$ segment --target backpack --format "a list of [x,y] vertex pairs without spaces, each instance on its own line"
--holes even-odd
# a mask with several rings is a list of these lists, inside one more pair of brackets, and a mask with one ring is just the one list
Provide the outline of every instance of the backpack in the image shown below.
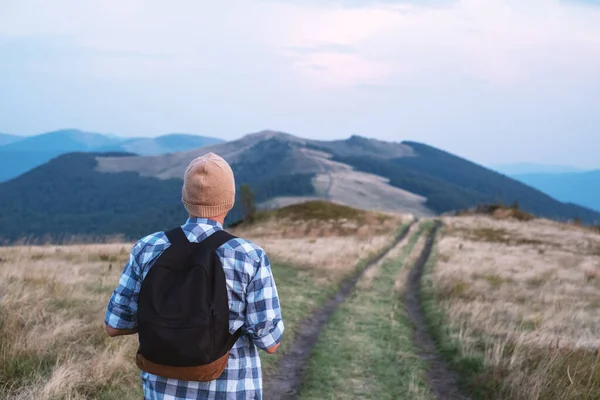
[[162,377],[191,381],[209,381],[217,379],[226,367],[230,350],[241,333],[241,328],[231,336],[229,332],[229,306],[225,275],[216,251],[221,245],[236,237],[223,230],[217,231],[199,243],[190,243],[181,227],[164,232],[172,245],[161,254],[144,279],[139,293],[137,319],[139,347],[136,357],[136,364],[142,370]]

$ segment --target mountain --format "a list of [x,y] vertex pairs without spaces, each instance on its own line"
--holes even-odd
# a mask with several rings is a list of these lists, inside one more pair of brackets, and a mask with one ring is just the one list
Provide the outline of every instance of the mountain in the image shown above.
[[[319,198],[366,209],[405,212],[421,217],[496,201],[500,198],[507,203],[519,202],[521,208],[536,215],[561,220],[579,218],[588,223],[600,221],[600,213],[576,205],[560,202],[541,192],[513,179],[441,150],[415,142],[391,143],[355,136],[345,140],[331,141],[308,140],[273,131],[264,131],[232,141],[189,151],[150,156],[116,153],[72,153],[63,155],[8,182],[0,184],[0,236],[6,243],[21,239],[40,240],[67,240],[72,234],[87,238],[121,234],[131,241],[153,231],[166,229],[180,223],[186,214],[180,202],[182,177],[189,160],[211,151],[223,156],[232,166],[238,187],[246,183],[256,191],[256,200],[263,208]],[[226,223],[236,222],[243,216],[239,200]]]
[[20,140],[0,146],[0,182],[11,179],[62,154],[73,152],[125,152],[146,155],[162,154],[172,152],[186,150],[220,142],[222,140],[214,138],[184,134],[172,134],[151,138],[135,138],[131,139],[96,133],[86,132],[74,129],[66,129],[24,138]]
[[130,152],[142,155],[154,155],[184,151],[209,145],[223,143],[223,139],[188,134],[174,133],[152,138],[138,138],[127,140],[119,145],[118,148],[125,152]]
[[559,200],[571,202],[585,206],[595,210],[600,211],[600,170],[575,173],[551,173],[521,174],[513,175],[514,178],[526,184],[545,192]]
[[0,133],[0,146],[6,145],[23,139],[24,137],[8,134]]
[[41,134],[39,135],[27,137],[22,140],[1,147],[0,151],[6,152],[11,151],[52,152],[90,151],[96,148],[118,145],[123,140],[116,137],[73,129],[65,129]]
[[530,163],[519,163],[515,164],[499,164],[489,167],[494,170],[510,176],[521,174],[553,173],[560,173],[583,172],[583,170],[576,167],[564,165],[549,165]]
[[26,138],[0,147],[0,182],[13,178],[34,167],[40,165],[61,154],[77,151],[90,151],[97,147],[106,147],[117,144],[121,141],[101,134],[87,132],[71,129],[66,130],[60,130]]

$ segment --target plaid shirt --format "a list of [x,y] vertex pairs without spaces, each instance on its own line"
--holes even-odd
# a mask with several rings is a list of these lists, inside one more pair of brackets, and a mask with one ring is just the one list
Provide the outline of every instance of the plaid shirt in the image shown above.
[[[284,330],[275,283],[266,253],[259,247],[245,239],[233,239],[221,246],[217,251],[222,263],[226,278],[229,299],[230,317],[229,329],[232,334],[242,326],[244,333],[238,340],[231,350],[226,370],[217,380],[209,382],[197,382],[169,379],[143,372],[141,378],[146,400],[162,399],[177,400],[200,399],[262,399],[262,373],[258,349],[267,349],[280,342]],[[135,244],[120,279],[119,283],[108,304],[105,321],[108,326],[117,329],[131,329],[136,327],[137,302],[142,281],[156,260],[171,245],[163,232],[157,232],[142,239]],[[190,242],[199,242],[223,227],[213,220],[190,217],[182,227]]]

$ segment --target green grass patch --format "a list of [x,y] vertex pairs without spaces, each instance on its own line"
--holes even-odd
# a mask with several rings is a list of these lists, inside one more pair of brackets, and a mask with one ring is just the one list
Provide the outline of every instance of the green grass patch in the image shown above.
[[274,262],[271,266],[277,287],[283,319],[285,326],[284,338],[278,351],[272,355],[260,352],[264,375],[268,375],[273,372],[279,358],[288,351],[294,339],[296,330],[304,320],[328,298],[335,292],[336,286],[332,283],[325,280],[318,280],[309,272],[287,264]]
[[[1,361],[0,366],[0,395],[10,395],[13,388],[18,388],[27,385],[31,380],[49,377],[56,364],[57,355],[51,352],[50,353],[39,355],[25,353],[19,354],[15,354],[10,357],[0,356]],[[7,350],[0,346],[0,352],[4,353]]]
[[404,310],[400,294],[394,291],[395,281],[404,264],[406,258],[415,244],[421,232],[417,232],[411,238],[400,259],[385,261],[380,267],[379,275],[375,277],[368,287],[357,287],[354,292],[333,315],[322,333],[310,359],[308,372],[300,394],[302,399],[433,399],[432,395],[427,388],[425,363],[418,357],[412,343],[412,327]]
[[[315,271],[309,271],[283,263],[279,263],[275,260],[271,266],[276,283],[285,327],[284,338],[278,351],[273,356],[260,352],[264,375],[267,376],[274,372],[278,361],[289,349],[295,337],[296,332],[301,323],[313,312],[323,305],[325,301],[335,294],[345,279],[334,282],[315,276]],[[347,279],[363,270],[373,258],[388,251],[398,237],[410,227],[406,224],[401,227],[388,245],[377,253],[369,254],[357,263],[354,269],[344,278]]]
[[259,218],[271,217],[284,218],[289,218],[293,220],[305,220],[328,221],[345,219],[347,220],[362,221],[367,212],[352,207],[324,201],[316,200],[296,204],[263,213],[259,213]]

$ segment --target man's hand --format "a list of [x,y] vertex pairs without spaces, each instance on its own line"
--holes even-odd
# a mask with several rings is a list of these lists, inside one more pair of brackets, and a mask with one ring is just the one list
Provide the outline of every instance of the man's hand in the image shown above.
[[279,347],[281,343],[281,342],[265,350],[268,354],[274,354]]
[[116,329],[111,327],[107,325],[104,326],[106,326],[106,330],[109,336],[112,337],[127,335],[135,334],[138,332],[137,328],[129,329]]

